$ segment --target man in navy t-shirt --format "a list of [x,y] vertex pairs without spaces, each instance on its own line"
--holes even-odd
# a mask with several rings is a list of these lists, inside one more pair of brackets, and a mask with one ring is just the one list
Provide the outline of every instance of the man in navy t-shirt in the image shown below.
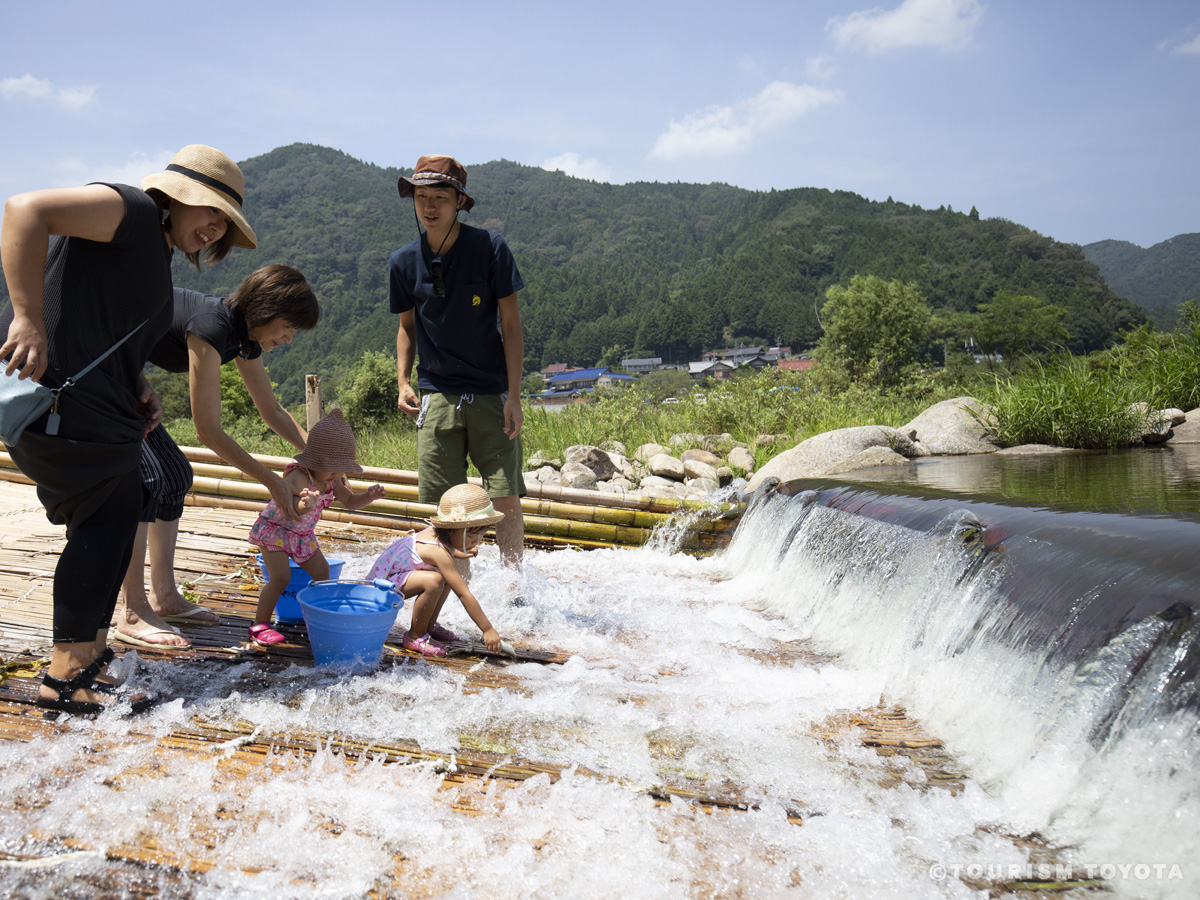
[[[495,508],[506,516],[497,526],[497,541],[505,562],[519,566],[523,547],[523,520],[519,498],[525,494],[520,436],[524,418],[520,402],[523,361],[523,341],[516,293],[525,286],[507,244],[500,234],[468,226],[458,220],[458,210],[469,211],[475,202],[465,191],[467,172],[457,160],[447,156],[421,156],[411,178],[401,176],[397,185],[401,198],[413,197],[415,215],[425,234],[393,253],[389,260],[389,307],[400,316],[397,338],[399,409],[417,420],[419,501],[436,504],[446,489],[467,481],[467,456],[479,471]],[[410,381],[415,357],[420,399]]]

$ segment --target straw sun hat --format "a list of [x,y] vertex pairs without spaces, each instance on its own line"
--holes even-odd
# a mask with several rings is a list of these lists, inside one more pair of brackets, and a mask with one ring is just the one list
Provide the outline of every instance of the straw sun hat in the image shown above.
[[362,474],[363,469],[356,461],[356,446],[353,431],[339,410],[335,409],[315,424],[308,434],[305,449],[293,458],[310,471],[322,472]]
[[485,490],[480,486],[468,483],[455,486],[446,491],[439,502],[437,515],[427,520],[434,526],[444,528],[470,528],[494,524],[504,519],[504,513],[500,513],[495,510]]
[[173,199],[188,205],[216,207],[227,215],[235,232],[233,243],[238,247],[253,249],[257,246],[257,239],[241,210],[245,188],[243,175],[238,166],[225,154],[209,146],[194,144],[185,147],[176,154],[164,171],[145,177],[141,183],[144,190],[157,189]]

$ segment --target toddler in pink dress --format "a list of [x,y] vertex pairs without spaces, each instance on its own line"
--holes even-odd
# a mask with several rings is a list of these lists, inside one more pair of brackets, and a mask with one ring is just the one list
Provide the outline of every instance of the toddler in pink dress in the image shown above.
[[315,538],[314,529],[323,511],[336,501],[349,510],[361,509],[386,494],[378,483],[358,494],[350,490],[345,474],[360,474],[364,471],[356,461],[356,448],[353,432],[339,410],[335,410],[315,424],[307,438],[305,448],[285,469],[283,480],[300,498],[296,504],[300,519],[290,521],[272,499],[260,514],[252,527],[248,542],[261,548],[268,579],[261,589],[254,624],[249,627],[249,639],[263,647],[286,640],[268,623],[276,604],[291,579],[290,557],[316,581],[328,580],[329,566]]

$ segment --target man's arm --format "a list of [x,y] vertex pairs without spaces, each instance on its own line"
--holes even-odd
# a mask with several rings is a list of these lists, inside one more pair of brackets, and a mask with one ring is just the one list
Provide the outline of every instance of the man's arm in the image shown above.
[[504,409],[504,430],[510,440],[515,439],[522,430],[524,418],[520,403],[523,372],[523,336],[519,317],[518,294],[514,293],[498,301],[504,354],[508,386],[508,397]]
[[419,413],[419,400],[411,384],[411,375],[415,359],[415,313],[412,309],[399,313],[399,325],[396,342],[397,360],[398,408],[412,419]]

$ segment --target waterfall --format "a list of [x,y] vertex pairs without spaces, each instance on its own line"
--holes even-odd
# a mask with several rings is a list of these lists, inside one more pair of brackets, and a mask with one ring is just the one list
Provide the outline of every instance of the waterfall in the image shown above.
[[1040,833],[1082,859],[1090,854],[1182,862],[1200,857],[1200,740],[1196,677],[1200,651],[1200,621],[1192,599],[1200,595],[1200,525],[1182,520],[1047,511],[829,487],[760,497],[749,508],[724,558],[730,577],[748,581],[761,602],[782,616],[818,649],[855,666],[874,667],[885,673],[884,701],[904,706],[947,745],[1006,810],[1007,828]]

